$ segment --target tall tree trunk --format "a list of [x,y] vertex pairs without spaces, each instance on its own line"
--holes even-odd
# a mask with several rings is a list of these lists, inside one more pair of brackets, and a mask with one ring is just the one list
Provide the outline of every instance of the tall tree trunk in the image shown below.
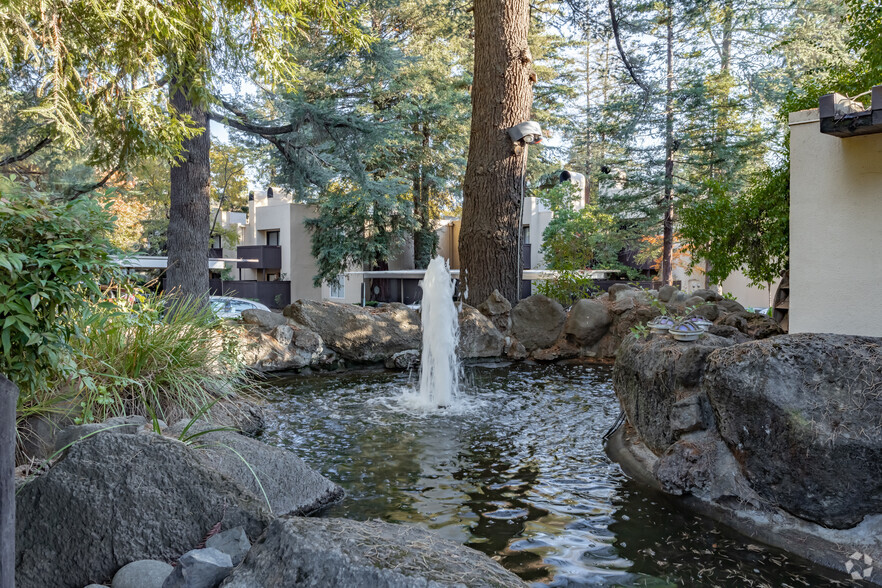
[[184,142],[180,161],[171,163],[170,203],[168,235],[168,268],[166,274],[166,288],[177,296],[204,299],[209,289],[208,259],[210,202],[210,136],[206,112],[190,102],[186,94],[187,87],[178,88],[175,83],[170,88],[172,105],[179,113],[189,115],[203,131],[195,137]]
[[585,176],[586,180],[584,190],[583,202],[585,206],[590,205],[590,199],[592,179],[591,170],[591,149],[592,145],[591,128],[591,75],[590,71],[591,67],[591,37],[590,22],[586,14],[585,32],[586,40],[586,119],[585,134],[586,146],[585,169]]
[[[435,255],[437,247],[437,236],[432,225],[429,208],[429,200],[431,193],[431,187],[430,182],[426,180],[426,168],[424,163],[419,163],[414,167],[413,182],[413,193],[414,213],[417,223],[413,233],[413,253],[415,269],[425,269]],[[429,151],[431,131],[428,123],[424,122],[420,124],[412,124],[413,133],[418,133],[422,135],[421,146],[421,152],[423,159]]]
[[19,392],[16,385],[0,374],[0,588],[15,588],[15,471],[16,421],[16,409]]
[[469,153],[463,189],[463,219],[459,243],[462,277],[470,301],[477,303],[486,299],[496,289],[511,302],[519,300],[521,272],[520,261],[520,238],[522,193],[527,150],[522,146],[513,144],[507,133],[509,128],[529,119],[532,102],[532,85],[535,80],[527,38],[529,23],[529,2],[525,0],[474,0],[475,34],[474,79],[472,95],[472,111]]
[[662,270],[662,281],[666,284],[672,284],[673,219],[674,215],[673,190],[673,171],[674,167],[673,154],[673,124],[674,120],[673,105],[673,29],[671,0],[666,3],[667,63],[665,122],[665,151],[664,208],[663,235]]

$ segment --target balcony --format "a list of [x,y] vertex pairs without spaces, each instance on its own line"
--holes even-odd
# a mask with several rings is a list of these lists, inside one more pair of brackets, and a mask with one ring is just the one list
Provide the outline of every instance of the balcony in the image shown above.
[[282,257],[282,253],[281,246],[254,245],[250,246],[237,246],[237,257],[242,260],[250,260],[237,262],[237,268],[273,270],[271,269],[281,269],[282,265],[281,261]]

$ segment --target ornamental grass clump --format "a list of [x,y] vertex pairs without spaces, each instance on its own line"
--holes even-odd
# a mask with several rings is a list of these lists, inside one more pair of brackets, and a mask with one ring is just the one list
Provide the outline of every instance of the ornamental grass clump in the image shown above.
[[[246,382],[248,374],[238,357],[236,327],[216,317],[209,306],[198,300],[139,295],[93,306],[82,318],[81,336],[71,340],[71,346],[78,357],[79,373],[77,381],[81,422],[98,421],[121,414],[139,414],[171,421],[196,413],[214,399]],[[123,300],[134,298],[132,306]]]

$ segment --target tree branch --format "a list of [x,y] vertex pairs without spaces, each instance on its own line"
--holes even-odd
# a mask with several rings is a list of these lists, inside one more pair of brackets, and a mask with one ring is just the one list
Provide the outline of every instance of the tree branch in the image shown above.
[[249,121],[246,113],[227,101],[221,100],[221,105],[227,110],[234,114],[238,119],[234,119],[209,111],[208,116],[210,119],[242,131],[263,136],[272,136],[290,133],[295,129],[292,124],[273,126],[258,125]]
[[51,135],[47,135],[37,143],[18,155],[8,157],[0,161],[0,168],[22,161],[28,158],[53,141]]
[[99,182],[89,185],[71,188],[68,192],[71,197],[73,197],[81,195],[103,187],[111,178],[115,174],[119,171],[119,165],[117,165],[108,172]]
[[613,33],[620,56],[630,76],[637,85],[648,95],[651,93],[649,87],[639,80],[623,48],[620,37],[618,20],[615,11],[614,0],[608,0],[609,11]]

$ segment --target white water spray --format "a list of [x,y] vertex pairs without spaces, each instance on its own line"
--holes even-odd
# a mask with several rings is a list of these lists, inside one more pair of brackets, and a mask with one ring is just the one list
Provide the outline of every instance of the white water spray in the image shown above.
[[420,372],[419,399],[421,407],[432,408],[450,406],[458,389],[459,371],[456,355],[456,349],[459,337],[458,312],[453,300],[454,288],[446,260],[439,256],[434,258],[429,264],[421,284],[422,290],[421,316],[423,333],[423,342]]

